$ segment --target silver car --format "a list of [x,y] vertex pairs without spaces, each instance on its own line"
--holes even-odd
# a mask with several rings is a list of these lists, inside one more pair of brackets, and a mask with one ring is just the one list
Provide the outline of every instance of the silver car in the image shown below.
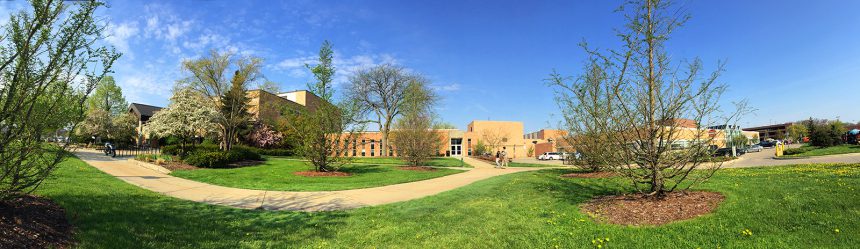
[[763,147],[759,145],[755,144],[757,145],[752,145],[746,148],[745,151],[746,152],[748,153],[753,152],[759,152],[763,150]]

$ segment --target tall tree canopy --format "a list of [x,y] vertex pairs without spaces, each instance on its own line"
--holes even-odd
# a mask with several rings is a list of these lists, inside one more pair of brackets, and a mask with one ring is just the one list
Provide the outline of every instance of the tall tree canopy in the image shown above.
[[28,9],[19,11],[10,15],[8,22],[2,22],[0,38],[0,118],[0,200],[33,190],[42,182],[62,159],[66,148],[45,143],[44,136],[62,128],[74,131],[77,125],[83,118],[86,98],[110,70],[114,62],[120,55],[110,47],[99,46],[104,26],[94,18],[95,11],[104,4],[96,1],[79,1],[69,5],[64,1],[32,0]]
[[[235,112],[240,109],[247,109],[247,102],[231,101],[239,96],[234,92],[232,97],[227,96],[232,87],[243,94],[248,87],[264,77],[261,72],[262,59],[249,56],[236,56],[231,52],[221,53],[212,49],[208,55],[198,59],[185,61],[181,65],[191,76],[178,82],[179,87],[187,88],[197,92],[203,97],[216,103],[215,109],[219,110],[218,127],[222,147],[225,151],[231,149],[236,133],[244,123],[238,121],[250,118],[247,112],[243,113]],[[232,77],[226,76],[232,71]],[[232,100],[225,102],[226,98]]]
[[87,101],[88,110],[100,109],[106,111],[113,117],[118,116],[126,112],[129,105],[123,95],[122,90],[119,86],[117,86],[113,77],[111,76],[105,76],[99,83],[92,95]]
[[[426,99],[429,101],[423,102],[412,100],[408,100],[407,89],[410,83],[417,82],[424,86],[428,84],[425,78],[417,74],[409,73],[402,67],[392,65],[384,64],[360,71],[350,78],[350,82],[347,95],[355,102],[361,105],[370,117],[369,123],[376,123],[382,135],[381,144],[382,148],[389,148],[389,132],[393,123],[398,116],[402,115],[405,103],[409,102],[415,105],[430,106],[435,99]],[[417,90],[426,91],[428,92],[419,95],[426,96],[434,96],[430,87],[424,87]]]

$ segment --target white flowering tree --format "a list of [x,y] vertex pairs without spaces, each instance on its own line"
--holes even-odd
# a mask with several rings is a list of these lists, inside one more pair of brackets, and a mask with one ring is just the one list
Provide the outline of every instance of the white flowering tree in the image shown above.
[[186,88],[182,88],[175,91],[167,108],[155,113],[147,124],[146,129],[154,135],[159,137],[176,136],[181,140],[182,151],[185,151],[187,140],[197,135],[202,136],[218,129],[216,121],[218,113],[211,101],[206,101],[203,96],[196,92]]

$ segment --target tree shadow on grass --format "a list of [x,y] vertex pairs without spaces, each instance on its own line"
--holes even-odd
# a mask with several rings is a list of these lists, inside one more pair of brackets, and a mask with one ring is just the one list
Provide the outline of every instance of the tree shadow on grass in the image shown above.
[[377,164],[355,164],[341,168],[337,171],[353,174],[378,173],[386,172],[392,170],[390,164],[389,166],[385,166]]
[[563,178],[559,176],[564,174],[589,172],[590,171],[579,169],[549,169],[540,171],[545,174],[548,180],[540,182],[536,187],[540,189],[546,189],[549,194],[556,198],[565,200],[571,204],[577,205],[588,201],[596,197],[608,195],[614,195],[628,193],[629,191],[622,187],[621,182],[623,180],[618,177],[606,178]]
[[128,194],[88,195],[61,194],[50,197],[66,207],[71,220],[76,227],[76,234],[88,247],[125,248],[151,247],[156,248],[171,247],[194,248],[225,247],[237,247],[240,242],[255,241],[269,243],[284,243],[279,247],[297,244],[309,239],[332,239],[335,233],[332,228],[342,225],[347,214],[343,212],[310,213],[302,212],[279,212],[239,209],[177,200],[172,198],[155,196],[148,194]]

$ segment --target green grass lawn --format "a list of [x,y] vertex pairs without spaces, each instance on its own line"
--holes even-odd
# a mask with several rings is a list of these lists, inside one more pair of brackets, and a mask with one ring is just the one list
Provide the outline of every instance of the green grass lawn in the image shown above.
[[[418,200],[346,211],[314,213],[244,210],[183,201],[138,188],[102,173],[75,158],[63,163],[36,194],[49,197],[64,206],[73,224],[80,248],[375,248],[555,248],[593,248],[592,239],[609,238],[602,248],[856,248],[860,239],[860,165],[822,165],[722,170],[700,188],[722,192],[727,198],[713,215],[656,227],[630,227],[598,223],[578,211],[578,206],[596,196],[627,191],[620,179],[562,179],[558,175],[572,170],[553,169],[507,175],[488,179],[461,188]],[[740,232],[748,228],[753,234],[746,237]]]
[[340,171],[354,174],[348,177],[305,177],[292,174],[298,171],[308,171],[312,169],[308,162],[296,160],[269,158],[264,164],[255,166],[227,169],[213,169],[179,170],[175,171],[170,175],[197,181],[223,186],[248,189],[298,191],[315,191],[338,190],[374,187],[423,180],[463,172],[462,170],[440,168],[435,171],[413,171],[397,169],[395,164],[369,164],[357,163],[342,167]]
[[804,157],[815,156],[832,155],[841,154],[856,153],[860,153],[860,145],[841,145],[821,148],[821,147],[805,145],[801,147],[796,149],[789,149],[792,150],[797,150],[801,152],[800,154],[785,155],[785,157]]

